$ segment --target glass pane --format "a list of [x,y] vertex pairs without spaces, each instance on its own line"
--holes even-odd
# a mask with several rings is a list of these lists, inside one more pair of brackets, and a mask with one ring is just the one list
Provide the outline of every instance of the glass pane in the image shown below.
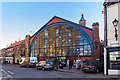
[[[86,36],[83,35],[80,31],[73,27],[66,25],[56,25],[56,32],[55,31],[55,26],[51,26],[40,33],[40,42],[39,39],[39,35],[36,39],[35,42],[31,48],[31,56],[34,56],[34,53],[36,54],[35,55],[36,57],[39,53],[39,48],[40,50],[40,55],[38,56],[61,56],[62,53],[63,56],[67,56],[65,55],[68,54],[68,56],[72,56],[77,54],[77,48],[80,48],[80,55],[82,56],[91,55],[92,51],[91,52],[91,47],[86,37]],[[35,48],[35,52],[34,51],[34,47]],[[56,37],[55,34],[55,32],[56,33]],[[40,44],[40,48],[39,46]]]

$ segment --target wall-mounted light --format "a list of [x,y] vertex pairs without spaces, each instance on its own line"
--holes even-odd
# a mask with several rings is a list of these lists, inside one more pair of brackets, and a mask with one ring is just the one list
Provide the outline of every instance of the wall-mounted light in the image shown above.
[[115,20],[112,22],[114,26],[115,30],[115,37],[117,42],[117,38],[118,36],[116,27],[117,27],[119,21],[117,19],[116,21],[116,17]]

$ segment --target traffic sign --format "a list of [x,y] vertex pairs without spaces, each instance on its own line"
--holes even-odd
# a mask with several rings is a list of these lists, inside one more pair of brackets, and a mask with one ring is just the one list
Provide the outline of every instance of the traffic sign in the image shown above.
[[77,52],[80,52],[80,48],[77,48]]

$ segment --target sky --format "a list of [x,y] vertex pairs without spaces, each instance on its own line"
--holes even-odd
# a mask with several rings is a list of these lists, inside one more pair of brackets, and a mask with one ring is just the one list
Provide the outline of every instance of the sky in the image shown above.
[[104,38],[104,15],[102,14],[103,8],[103,2],[3,2],[2,5],[2,27],[1,29],[2,35],[0,43],[0,49],[3,48],[4,48],[8,45],[10,45],[10,43],[14,43],[16,41],[25,39],[25,35],[29,34],[32,35],[37,31],[51,19],[52,17],[57,16],[73,22],[78,23],[79,19],[80,20],[82,12],[84,15],[84,17],[87,21],[87,27],[92,28],[92,24],[95,22],[99,22],[100,26],[99,25],[100,31],[99,29],[100,39],[103,40]]

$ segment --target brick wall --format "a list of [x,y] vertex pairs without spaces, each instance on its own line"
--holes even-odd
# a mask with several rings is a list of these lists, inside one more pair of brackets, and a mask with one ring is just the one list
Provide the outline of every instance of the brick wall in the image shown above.
[[104,5],[104,47],[106,47],[107,43],[106,38],[107,40],[106,31],[106,7]]
[[100,45],[99,32],[99,23],[97,21],[95,24],[94,22],[92,26],[93,28],[93,34],[92,32],[93,36],[93,61],[100,60]]
[[30,35],[26,35],[25,40],[25,57],[29,57],[29,41]]

